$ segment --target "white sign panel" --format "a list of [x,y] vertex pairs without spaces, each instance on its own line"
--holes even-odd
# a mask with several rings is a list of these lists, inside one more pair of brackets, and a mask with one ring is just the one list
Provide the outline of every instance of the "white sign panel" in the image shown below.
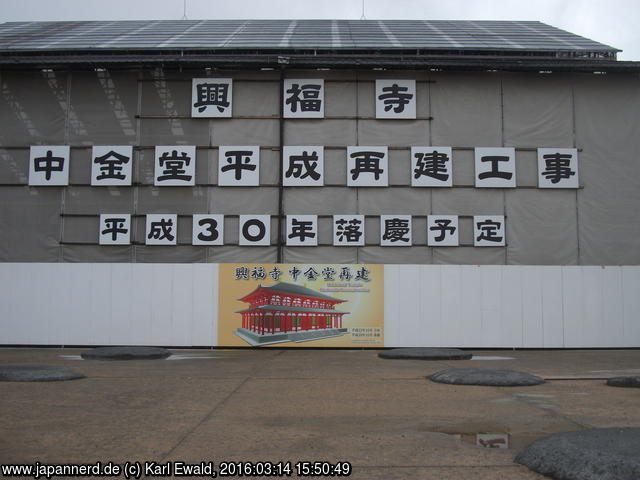
[[132,182],[133,146],[94,146],[92,149],[92,163],[91,186],[130,186]]
[[317,215],[286,215],[286,244],[289,246],[318,246],[318,240]]
[[347,185],[357,187],[388,187],[388,146],[349,146],[347,149]]
[[232,117],[232,90],[233,84],[231,78],[194,78],[192,81],[192,117],[205,117],[209,118],[216,117]]
[[284,118],[324,118],[324,79],[285,79],[283,101]]
[[259,186],[259,164],[260,146],[219,146],[218,179],[218,185],[223,186]]
[[148,214],[146,217],[146,228],[145,245],[177,245],[177,214]]
[[155,159],[154,182],[154,186],[195,186],[195,180],[196,146],[155,146]]
[[130,244],[130,214],[101,214],[100,217],[99,240],[99,245],[126,245]]
[[70,146],[30,146],[30,152],[29,175],[28,185],[33,186],[65,186],[69,184],[69,172]]
[[197,214],[192,217],[193,224],[192,229],[192,245],[224,245],[224,216],[220,214]]
[[283,146],[283,182],[284,186],[323,186],[324,182],[324,146]]
[[411,148],[411,183],[412,187],[452,187],[452,148],[435,146],[431,147],[425,146],[415,146]]
[[380,246],[412,246],[412,220],[411,215],[380,215]]
[[240,215],[239,226],[239,246],[270,246],[270,215]]
[[333,246],[364,246],[365,240],[365,236],[364,215],[334,215],[333,218],[334,227],[333,231],[334,237]]
[[385,119],[416,119],[416,80],[376,80],[376,118]]
[[427,246],[459,246],[458,216],[446,215],[428,215],[427,220]]
[[475,187],[501,188],[509,188],[516,187],[515,148],[498,147],[496,148],[475,148]]
[[578,151],[574,148],[540,148],[537,150],[538,158],[538,184],[539,188],[579,188],[578,167]]
[[482,247],[489,246],[505,246],[505,227],[504,216],[473,216],[474,228],[474,246]]

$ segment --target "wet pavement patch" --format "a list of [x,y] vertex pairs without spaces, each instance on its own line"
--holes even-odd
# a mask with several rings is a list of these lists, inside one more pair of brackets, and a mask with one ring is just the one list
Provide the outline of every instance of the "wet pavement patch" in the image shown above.
[[464,360],[471,359],[473,355],[471,353],[458,349],[428,348],[418,348],[400,348],[382,351],[377,355],[381,358],[388,359],[408,359],[431,360]]
[[143,360],[162,359],[170,356],[171,352],[165,348],[155,347],[148,347],[129,346],[125,347],[100,347],[81,352],[81,358],[89,360]]
[[615,377],[607,379],[607,385],[617,387],[640,388],[640,376],[624,376],[622,377]]
[[505,433],[476,433],[476,445],[486,448],[492,448],[509,449],[509,434]]
[[83,374],[74,371],[65,367],[58,366],[38,365],[9,365],[7,366],[0,366],[0,381],[11,382],[36,382],[59,381],[71,380],[84,378]]
[[555,434],[538,439],[516,456],[515,461],[539,473],[555,479],[578,480],[600,480],[604,479],[619,480],[636,480],[640,478],[640,428],[607,428],[584,430]]
[[455,368],[441,371],[427,377],[429,379],[435,382],[448,384],[461,385],[502,386],[527,386],[538,385],[545,382],[542,378],[523,372],[511,370],[490,369],[482,368]]

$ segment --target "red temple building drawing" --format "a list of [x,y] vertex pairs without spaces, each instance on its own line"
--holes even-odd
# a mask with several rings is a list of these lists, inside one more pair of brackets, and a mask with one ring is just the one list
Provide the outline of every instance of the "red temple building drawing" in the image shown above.
[[[264,286],[260,285],[252,292],[238,300],[249,304],[248,308],[236,312],[242,314],[242,328],[237,331],[239,335],[251,344],[262,344],[286,341],[305,341],[344,334],[346,330],[343,326],[343,316],[350,312],[336,310],[334,306],[347,301],[322,294],[312,289],[289,283],[281,282],[271,286]],[[258,338],[266,335],[272,338]]]

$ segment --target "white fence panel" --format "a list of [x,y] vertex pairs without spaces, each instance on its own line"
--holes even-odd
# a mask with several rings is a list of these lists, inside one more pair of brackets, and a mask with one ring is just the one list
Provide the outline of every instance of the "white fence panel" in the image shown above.
[[112,287],[111,280],[111,264],[102,264],[91,264],[91,277],[87,280],[91,285],[91,296],[89,300],[89,307],[88,312],[90,319],[86,324],[90,331],[85,333],[89,344],[112,344],[111,333],[111,291]]
[[422,294],[420,268],[414,265],[409,265],[408,268],[402,268],[402,288],[398,290],[398,315],[401,319],[402,329],[407,330],[412,332],[411,338],[405,338],[404,345],[410,347],[424,345],[427,340],[424,325],[431,313],[428,309],[421,311],[421,302],[418,300]]
[[460,314],[458,326],[458,338],[453,338],[455,344],[467,347],[482,344],[483,339],[482,334],[482,295],[481,282],[482,278],[481,271],[479,266],[460,266]]
[[[440,265],[442,301],[442,313],[441,318],[443,346],[450,346],[461,345],[460,340],[462,338],[464,325],[461,306],[463,297],[461,280],[462,274],[462,268],[457,265]],[[387,323],[385,317],[385,324]]]
[[[619,267],[607,267],[602,270],[603,278],[603,289],[602,298],[603,300],[601,322],[601,329],[606,332],[607,346],[612,346],[621,347],[625,346],[624,317],[623,278],[623,269]],[[636,322],[640,321],[636,315]],[[637,290],[638,294],[640,294],[640,290]]]
[[174,282],[172,294],[171,327],[171,338],[174,345],[186,346],[191,345],[191,331],[193,320],[193,269],[192,264],[175,264],[172,271]]
[[582,329],[586,327],[584,320],[585,318],[584,311],[585,304],[584,300],[583,279],[583,271],[581,267],[562,267],[562,302],[563,314],[564,346],[569,347],[576,347],[581,346],[586,333]]
[[523,339],[522,346],[526,348],[540,348],[544,346],[544,327],[543,304],[542,273],[542,269],[535,267],[526,266],[521,269],[522,291],[522,330]]
[[[579,267],[572,266],[386,265],[385,270],[385,346],[533,347],[640,347],[640,266]],[[0,344],[67,345],[122,344],[185,346],[211,346],[217,343],[218,287],[218,266],[214,264],[134,264],[0,263],[0,298],[4,313],[0,318]]]
[[563,304],[563,278],[562,271],[563,267],[557,266],[531,267],[529,268],[539,268],[541,273],[542,279],[541,286],[542,290],[543,328],[543,346],[549,348],[560,348],[564,346],[564,328],[563,319],[564,315]]
[[61,329],[67,329],[63,344],[73,345],[86,344],[91,343],[91,330],[86,328],[85,325],[92,325],[92,320],[89,314],[91,310],[90,304],[92,295],[92,268],[91,264],[79,264],[69,269],[71,281],[68,286],[70,292],[71,306],[67,326],[60,324]]
[[131,333],[132,343],[138,345],[154,345],[149,332],[152,331],[154,322],[153,311],[153,278],[155,269],[155,265],[149,264],[137,264],[133,269],[132,285],[135,290],[135,297],[136,301],[133,302],[131,312],[132,322]]
[[[609,345],[609,338],[612,333],[606,331],[603,324],[603,308],[604,304],[603,293],[603,267],[594,266],[582,267],[583,303],[582,336],[581,341],[577,344],[587,346],[596,347]],[[580,318],[576,322],[580,322]]]
[[503,266],[501,269],[501,289],[500,322],[499,327],[500,333],[500,342],[495,346],[506,347],[524,347],[523,334],[524,325],[523,322],[523,313],[524,309],[523,302],[524,289],[522,280],[525,272],[524,268],[509,266]]
[[110,328],[111,336],[110,341],[114,344],[126,344],[130,342],[132,328],[135,321],[132,314],[133,309],[132,305],[134,301],[135,289],[133,282],[133,276],[132,272],[134,264],[111,264],[111,294],[110,298],[111,308],[111,313]]
[[640,267],[622,267],[622,282],[624,321],[623,325],[624,345],[628,347],[640,346]]
[[[502,340],[506,332],[501,327],[501,313],[503,302],[501,293],[502,281],[502,266],[494,265],[483,267],[476,267],[480,274],[480,284],[476,290],[480,290],[481,313],[480,336],[482,346],[493,347],[497,347],[502,345]],[[469,339],[469,345],[473,345],[473,339]],[[508,302],[511,300],[505,297],[504,302]]]
[[399,266],[395,265],[385,266],[384,283],[384,290],[385,294],[384,303],[384,342],[386,346],[401,346],[403,341],[400,329],[402,321],[388,321],[388,319],[395,319],[400,318],[400,306],[399,293],[400,289],[399,280]]
[[210,346],[216,343],[215,329],[217,318],[217,264],[194,265],[102,263],[89,264],[61,263],[0,263],[0,281],[5,288],[0,289],[0,299],[5,313],[0,316],[0,344],[65,345],[131,345]]
[[[429,269],[417,268],[420,280],[420,286],[418,294],[418,319],[422,320],[420,329],[416,336],[420,338],[421,342],[421,346],[443,346],[442,303],[441,272],[439,265]],[[423,315],[422,312],[428,312]]]
[[[396,297],[387,290],[384,298],[395,306],[385,310],[385,332],[393,332],[391,337],[387,336],[386,346],[413,346],[419,337],[423,346],[576,348],[595,347],[640,346],[640,267],[514,266],[393,265],[385,267],[385,283],[392,292],[408,292],[404,303],[414,296],[415,267],[421,270],[418,311],[429,331],[434,332],[434,317],[439,319],[441,327],[438,343],[432,341],[435,335],[425,337],[420,329],[415,328],[413,315],[409,323],[404,315],[395,315]],[[432,306],[439,301],[434,292],[438,292],[440,308],[435,315]],[[415,315],[415,308],[405,305],[400,308]],[[438,288],[432,282],[439,277]]]
[[211,346],[217,344],[218,293],[218,264],[193,264],[193,319],[190,330],[190,344],[196,346]]

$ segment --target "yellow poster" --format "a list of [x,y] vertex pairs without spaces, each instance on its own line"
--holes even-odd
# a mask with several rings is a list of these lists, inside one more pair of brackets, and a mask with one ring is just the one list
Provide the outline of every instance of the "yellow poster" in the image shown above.
[[291,347],[382,347],[384,343],[384,265],[322,264],[219,264],[219,295],[218,346]]

